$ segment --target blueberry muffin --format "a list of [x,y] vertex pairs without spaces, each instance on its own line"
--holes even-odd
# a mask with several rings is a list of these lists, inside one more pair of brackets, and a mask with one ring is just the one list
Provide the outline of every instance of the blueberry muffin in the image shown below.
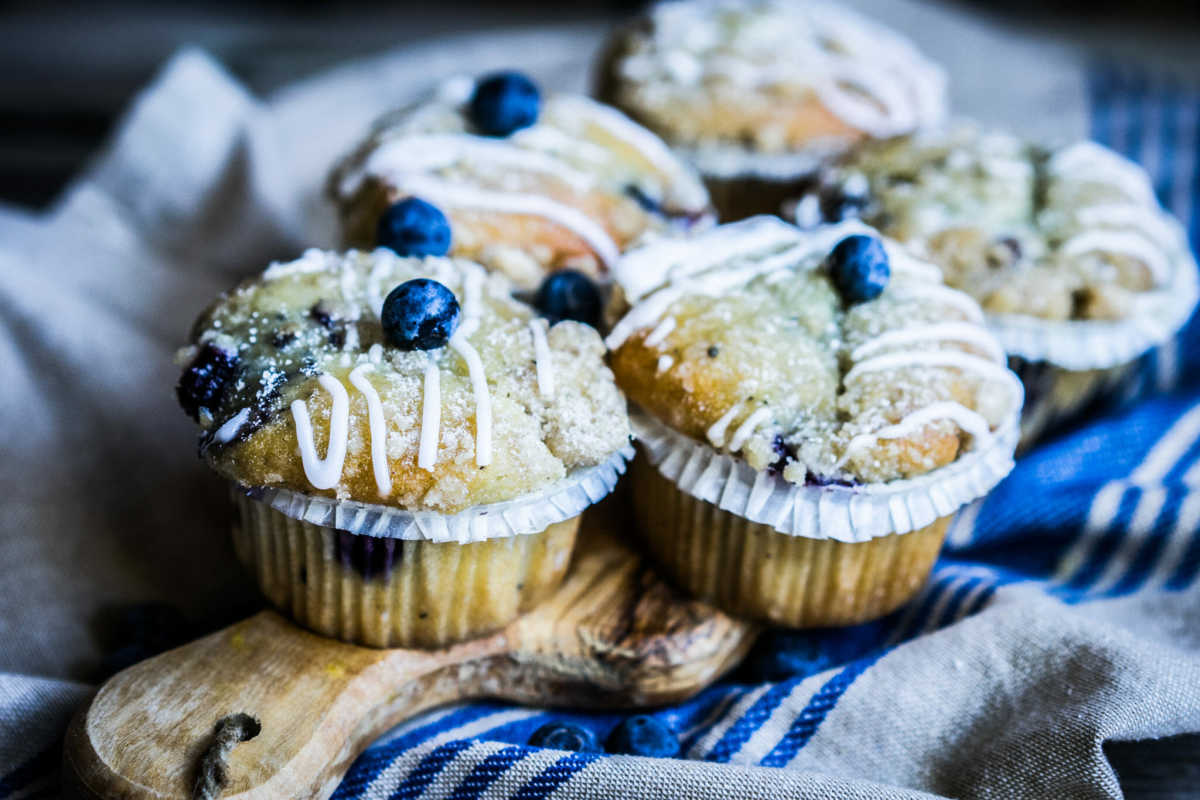
[[[655,136],[614,109],[577,95],[553,94],[543,98],[535,83],[521,73],[503,72],[477,79],[452,79],[425,100],[380,119],[364,143],[334,168],[328,190],[339,211],[345,245],[367,249],[385,245],[404,255],[446,255],[469,258],[504,273],[524,289],[533,289],[549,271],[567,267],[601,280],[625,248],[649,236],[671,234],[713,223],[709,198],[698,177]],[[434,236],[427,218],[435,215],[441,219]]]
[[804,227],[857,216],[941,266],[948,284],[972,295],[981,305],[992,328],[1027,386],[1023,445],[1118,386],[1141,354],[1173,337],[1191,313],[1197,298],[1196,268],[1181,227],[1161,209],[1143,169],[1095,143],[1083,142],[1054,150],[1001,133],[964,124],[949,130],[866,147],[824,173],[819,183],[786,211]]
[[301,624],[328,636],[371,646],[437,646],[496,630],[554,590],[567,567],[581,511],[612,489],[628,455],[629,424],[623,400],[604,361],[604,345],[593,328],[570,320],[551,324],[513,296],[513,283],[468,260],[406,257],[381,248],[371,253],[310,251],[293,263],[277,264],[218,299],[199,319],[179,360],[186,365],[177,390],[180,403],[201,426],[200,454],[231,483],[240,518],[234,534],[236,549],[270,601]]
[[829,158],[862,141],[903,135],[940,121],[946,105],[944,73],[903,38],[858,15],[829,4],[781,0],[686,0],[662,3],[613,37],[599,68],[598,94],[659,134],[701,171],[724,222],[759,213],[776,213],[782,199],[796,192],[796,184]]
[[910,598],[925,580],[956,509],[986,492],[1011,469],[1022,391],[973,299],[942,284],[939,271],[854,221],[807,234],[775,217],[756,217],[677,242],[663,242],[626,255],[616,276],[633,306],[608,335],[616,381],[636,407],[633,426],[642,452],[633,469],[635,504],[647,546],[669,574],[690,591],[736,614],[796,627],[852,624],[882,616]]

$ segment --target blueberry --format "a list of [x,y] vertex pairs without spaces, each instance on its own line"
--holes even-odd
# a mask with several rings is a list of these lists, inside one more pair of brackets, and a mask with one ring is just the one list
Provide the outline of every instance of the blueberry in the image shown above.
[[542,726],[533,733],[529,740],[529,744],[533,746],[587,753],[600,753],[600,748],[592,732],[585,728],[569,723],[553,722]]
[[594,282],[586,275],[576,270],[564,269],[553,272],[543,281],[534,298],[534,305],[541,313],[554,322],[565,320],[573,320],[596,326],[600,319],[602,304],[600,293]]
[[443,256],[449,252],[451,241],[450,225],[445,215],[435,206],[417,197],[407,197],[392,205],[382,214],[377,227],[377,243],[394,251],[401,256]]
[[609,735],[605,743],[606,750],[611,753],[664,758],[670,758],[678,755],[680,747],[676,735],[663,723],[653,717],[644,715],[635,715],[620,722]]
[[664,210],[661,204],[648,194],[640,187],[631,183],[625,190],[626,194],[630,197],[645,211],[658,214],[663,214]]
[[200,409],[216,411],[229,382],[235,375],[239,360],[236,352],[225,350],[211,343],[204,345],[188,367],[184,371],[176,387],[176,392],[179,403],[192,418],[198,420]]
[[405,282],[393,289],[384,301],[381,318],[384,335],[391,344],[403,350],[429,350],[444,346],[459,326],[460,306],[453,293],[444,285],[431,279],[419,278]]
[[890,266],[888,256],[880,240],[871,236],[856,234],[842,239],[833,249],[829,257],[830,275],[847,305],[870,301],[878,297],[884,290],[890,278]]
[[485,76],[478,81],[469,103],[469,115],[476,128],[486,135],[502,137],[534,124],[539,114],[540,94],[536,85],[524,74],[513,71],[502,71]]

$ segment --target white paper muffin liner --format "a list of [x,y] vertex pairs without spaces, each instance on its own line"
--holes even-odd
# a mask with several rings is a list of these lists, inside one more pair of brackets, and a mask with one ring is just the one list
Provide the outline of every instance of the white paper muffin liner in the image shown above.
[[1015,413],[985,446],[962,456],[954,462],[917,478],[857,486],[802,486],[754,469],[743,460],[718,451],[668,427],[640,409],[631,415],[634,431],[650,464],[681,490],[722,509],[788,535],[855,543],[893,534],[919,530],[989,492],[1012,470],[1019,431],[1018,419]]
[[1152,348],[1168,341],[1184,326],[1200,298],[1196,262],[1188,250],[1185,235],[1174,220],[1167,221],[1178,233],[1178,242],[1172,253],[1173,272],[1170,284],[1139,295],[1133,317],[1117,321],[1083,320],[1055,321],[1019,315],[988,314],[986,323],[1006,352],[1032,362],[1047,362],[1072,371],[1110,368],[1136,359]]
[[432,511],[412,511],[384,505],[310,495],[282,488],[262,487],[239,487],[247,496],[264,503],[288,517],[315,525],[375,537],[465,544],[496,538],[537,533],[556,523],[575,517],[610,493],[635,452],[628,444],[599,464],[575,470],[563,479],[540,491],[497,503],[478,505],[453,514],[443,514]]

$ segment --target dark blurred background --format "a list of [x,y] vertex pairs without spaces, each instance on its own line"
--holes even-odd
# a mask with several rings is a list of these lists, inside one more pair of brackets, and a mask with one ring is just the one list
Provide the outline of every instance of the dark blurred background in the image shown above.
[[[81,4],[55,0],[0,0],[0,201],[44,208],[101,143],[128,101],[173,51],[186,44],[197,45],[213,53],[254,91],[261,94],[345,60],[397,47],[407,42],[450,33],[551,23],[590,22],[607,26],[637,10],[641,3],[630,0],[570,0],[566,2],[369,2],[361,0],[334,2],[137,2],[122,0]],[[1193,52],[1200,49],[1200,0],[1138,0],[1134,2],[1059,0],[929,0],[997,18],[997,24],[1053,31],[1066,38],[1083,37],[1094,46],[1119,48],[1124,41],[1162,38],[1178,43],[1190,34]]]

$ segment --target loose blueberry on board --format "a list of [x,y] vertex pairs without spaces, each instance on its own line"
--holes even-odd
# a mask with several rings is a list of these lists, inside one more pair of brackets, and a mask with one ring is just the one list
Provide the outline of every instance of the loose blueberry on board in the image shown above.
[[553,722],[539,727],[531,736],[528,743],[532,746],[587,753],[597,753],[601,751],[595,737],[591,731],[575,724],[560,722]]
[[678,738],[666,725],[653,717],[644,715],[635,715],[624,720],[615,727],[606,740],[605,747],[609,753],[664,758],[677,757],[680,748]]
[[449,222],[444,214],[435,206],[417,197],[407,197],[391,205],[381,216],[377,228],[377,244],[390,249],[402,256],[444,256],[450,251],[451,233]]
[[176,392],[179,403],[192,418],[198,420],[200,409],[216,410],[229,382],[235,375],[239,359],[236,352],[225,350],[212,343],[206,343],[188,367],[184,371],[176,388]]
[[403,350],[429,350],[444,346],[458,327],[460,316],[460,306],[453,293],[444,285],[431,279],[417,278],[401,284],[390,292],[384,301],[381,318],[385,338],[393,345]]
[[844,301],[848,305],[870,301],[878,297],[885,289],[891,274],[889,259],[881,241],[873,236],[855,234],[842,239],[832,250],[829,257],[830,274]]
[[504,137],[520,129],[531,126],[538,120],[540,102],[540,94],[536,85],[524,74],[514,71],[504,71],[487,75],[478,81],[468,107],[469,116],[477,129],[486,135]]
[[564,320],[572,320],[595,326],[599,323],[602,307],[602,301],[599,289],[589,277],[581,272],[569,269],[554,271],[544,279],[534,298],[534,306],[545,316],[553,322]]

